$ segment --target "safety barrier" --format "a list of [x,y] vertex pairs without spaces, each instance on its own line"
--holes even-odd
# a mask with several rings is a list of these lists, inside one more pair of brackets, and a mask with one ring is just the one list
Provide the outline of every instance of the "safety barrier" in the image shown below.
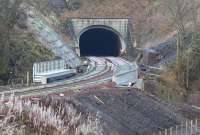
[[187,121],[183,123],[180,125],[178,125],[174,127],[172,127],[168,129],[164,129],[158,132],[159,133],[155,133],[152,135],[200,135],[200,119],[197,119],[193,120]]
[[48,61],[36,63],[34,63],[33,70],[33,75],[35,75],[44,73],[57,70],[66,69],[66,65],[64,60],[60,59],[58,60]]

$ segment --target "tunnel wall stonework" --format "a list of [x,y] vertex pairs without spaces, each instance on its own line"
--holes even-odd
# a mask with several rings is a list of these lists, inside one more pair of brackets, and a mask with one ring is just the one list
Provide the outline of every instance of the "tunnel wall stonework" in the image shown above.
[[89,18],[85,17],[87,18],[69,18],[68,21],[68,27],[70,28],[70,32],[72,37],[74,41],[74,45],[76,49],[76,51],[80,56],[79,51],[80,53],[79,43],[79,39],[81,34],[88,29],[92,28],[93,27],[104,27],[112,30],[119,36],[122,41],[122,45],[123,43],[125,48],[125,53],[129,55],[129,52],[134,49],[133,48],[132,27],[132,23],[129,21],[132,19],[128,18]]

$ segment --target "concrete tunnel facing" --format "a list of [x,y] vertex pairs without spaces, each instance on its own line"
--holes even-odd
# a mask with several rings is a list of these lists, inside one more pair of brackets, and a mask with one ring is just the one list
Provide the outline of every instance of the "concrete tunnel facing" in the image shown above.
[[118,57],[120,54],[121,46],[122,48],[120,37],[117,33],[111,30],[106,28],[100,28],[96,27],[92,28],[91,28],[85,31],[81,34],[79,39],[80,55],[83,56],[111,56]]

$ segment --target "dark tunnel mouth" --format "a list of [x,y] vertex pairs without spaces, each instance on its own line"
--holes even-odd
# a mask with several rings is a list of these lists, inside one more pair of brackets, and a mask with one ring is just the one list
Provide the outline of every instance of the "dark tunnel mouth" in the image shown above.
[[81,34],[79,41],[80,52],[80,56],[86,57],[87,56],[98,56],[96,57],[105,56],[112,56],[116,57],[120,55],[121,43],[120,36],[113,31],[105,28],[92,28],[85,31],[85,32]]

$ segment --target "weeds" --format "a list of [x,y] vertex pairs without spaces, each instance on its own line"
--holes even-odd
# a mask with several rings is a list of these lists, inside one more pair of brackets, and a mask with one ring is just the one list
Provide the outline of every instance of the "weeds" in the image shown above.
[[77,111],[74,105],[70,103],[64,99],[58,100],[60,99],[54,99],[50,97],[43,97],[38,101],[33,101],[29,99],[16,98],[13,93],[5,103],[5,98],[4,94],[1,94],[0,103],[1,101],[0,108],[0,134],[3,135],[28,135],[26,134],[33,135],[86,135],[90,134],[99,135],[103,135],[103,129],[101,125],[100,121],[97,116],[92,116],[91,114],[87,115]]

